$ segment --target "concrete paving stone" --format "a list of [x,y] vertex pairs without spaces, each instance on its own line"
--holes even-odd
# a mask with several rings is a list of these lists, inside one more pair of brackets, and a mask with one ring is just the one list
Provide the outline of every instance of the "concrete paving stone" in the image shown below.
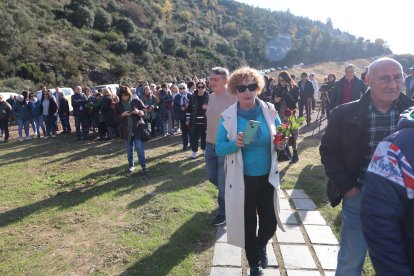
[[220,267],[212,267],[211,271],[210,276],[242,276],[242,268],[238,268]]
[[268,266],[271,267],[278,267],[278,265],[274,250],[273,245],[268,243],[266,247],[267,257],[268,255]]
[[286,191],[290,198],[310,199],[309,198],[309,197],[303,189],[288,189]]
[[306,245],[280,245],[281,252],[286,269],[317,269],[316,265],[312,257],[311,253]]
[[267,276],[279,276],[280,274],[280,273],[279,269],[273,268],[267,268],[263,270],[264,274],[262,275]]
[[299,210],[316,210],[317,208],[317,207],[311,199],[297,198],[292,198],[292,200],[294,203],[295,208]]
[[324,271],[325,275],[326,276],[335,276],[336,272],[335,274],[335,271]]
[[317,225],[304,225],[305,228],[308,235],[310,239],[313,244],[321,244],[338,245],[338,242],[330,227],[329,226]]
[[287,197],[283,191],[281,190],[279,190],[279,198],[287,198]]
[[213,266],[226,266],[241,267],[241,248],[231,245],[224,243],[216,243],[215,245],[213,261]]
[[276,236],[279,243],[292,243],[305,244],[305,241],[302,233],[299,226],[295,225],[284,225],[286,232],[281,231],[283,230],[278,229],[276,232]]
[[336,269],[337,265],[337,257],[339,249],[339,246],[331,246],[317,245],[313,245],[314,249],[323,269]]
[[326,225],[326,222],[322,216],[319,211],[297,210],[298,214],[301,219],[303,224],[320,225]]
[[290,276],[319,276],[321,275],[318,271],[302,270],[287,270],[287,275]]
[[299,224],[295,216],[293,211],[289,210],[280,210],[280,214],[279,214],[282,224],[290,224],[297,225]]
[[291,207],[288,199],[286,198],[282,199],[282,197],[279,202],[280,208],[282,210],[291,210]]
[[227,236],[226,227],[225,225],[221,225],[217,227],[216,238],[216,242],[222,243],[226,243],[227,241]]

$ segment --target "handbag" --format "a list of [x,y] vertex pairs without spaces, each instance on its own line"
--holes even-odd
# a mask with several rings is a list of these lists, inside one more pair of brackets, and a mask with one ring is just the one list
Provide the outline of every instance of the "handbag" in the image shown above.
[[151,136],[151,133],[146,124],[141,124],[141,136],[140,134],[141,141],[145,141],[143,142],[150,140]]

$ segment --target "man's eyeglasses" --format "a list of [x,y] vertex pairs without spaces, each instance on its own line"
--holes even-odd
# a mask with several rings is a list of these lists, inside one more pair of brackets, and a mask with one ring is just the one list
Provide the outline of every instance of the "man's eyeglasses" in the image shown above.
[[186,88],[184,87],[179,87],[179,90],[184,90]]
[[246,90],[247,89],[252,92],[257,90],[258,89],[258,85],[257,83],[253,83],[246,86],[247,85],[239,85],[235,86],[236,90],[240,93],[244,93]]
[[197,86],[197,89],[204,89],[206,87],[204,86]]
[[379,78],[379,82],[382,84],[388,84],[392,82],[393,80],[396,83],[400,83],[402,82],[404,78],[402,74],[397,74],[399,75],[391,76],[387,75],[381,76]]

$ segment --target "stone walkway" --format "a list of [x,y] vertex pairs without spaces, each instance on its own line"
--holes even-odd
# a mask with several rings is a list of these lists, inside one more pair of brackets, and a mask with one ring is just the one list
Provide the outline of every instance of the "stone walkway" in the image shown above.
[[[313,202],[303,190],[284,190],[281,192],[280,207],[281,211],[280,216],[286,232],[282,232],[279,228],[275,236],[267,245],[267,251],[269,260],[269,264],[268,268],[264,270],[266,275],[281,275],[298,276],[314,276],[325,275],[330,276],[335,274],[337,259],[337,254],[339,249],[338,242],[330,227],[328,226]],[[242,258],[242,249],[226,243],[227,236],[225,226],[220,226],[217,230],[213,261],[210,276],[224,276],[243,275]],[[275,256],[279,255],[279,262]]]

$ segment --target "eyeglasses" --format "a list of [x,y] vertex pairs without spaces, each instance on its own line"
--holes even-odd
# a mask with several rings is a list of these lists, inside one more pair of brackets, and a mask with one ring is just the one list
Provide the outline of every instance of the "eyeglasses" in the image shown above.
[[179,90],[184,90],[186,88],[184,87],[179,87]]
[[244,85],[239,85],[235,86],[236,90],[240,93],[244,93],[246,90],[247,89],[252,92],[257,90],[258,89],[258,85],[257,83],[254,83],[250,84],[246,85],[248,86]]
[[393,80],[396,83],[401,83],[404,79],[403,75],[402,74],[398,74],[394,76],[384,75],[385,76],[380,76],[378,79],[381,84],[388,84],[392,82]]
[[197,86],[197,89],[204,89],[206,87],[204,86]]

